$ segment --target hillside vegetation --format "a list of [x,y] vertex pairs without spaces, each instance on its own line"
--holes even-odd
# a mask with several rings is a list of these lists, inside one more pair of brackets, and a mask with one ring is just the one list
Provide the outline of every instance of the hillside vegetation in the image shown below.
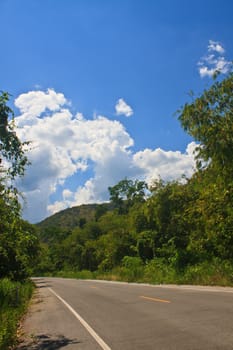
[[36,226],[42,231],[51,227],[59,227],[65,229],[72,229],[77,226],[79,226],[85,223],[95,219],[96,215],[98,215],[98,211],[101,211],[101,208],[108,210],[112,209],[112,205],[109,203],[103,204],[105,205],[91,204],[81,205],[63,210],[47,218],[40,222]]
[[233,77],[231,73],[225,80],[216,82],[200,96],[185,105],[178,113],[178,118],[182,126],[199,144],[196,149],[196,171],[190,179],[183,178],[173,182],[155,181],[150,187],[143,181],[124,179],[109,189],[111,207],[104,205],[84,206],[67,210],[57,214],[38,225],[42,242],[41,257],[35,273],[57,275],[122,279],[130,281],[144,281],[156,283],[191,283],[233,285],[233,182],[232,178],[233,168]]

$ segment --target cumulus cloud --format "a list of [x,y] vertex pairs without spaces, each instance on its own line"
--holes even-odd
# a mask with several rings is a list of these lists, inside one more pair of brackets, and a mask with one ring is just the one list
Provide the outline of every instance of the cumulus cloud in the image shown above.
[[27,117],[34,117],[38,116],[42,113],[47,109],[53,111],[59,110],[61,106],[67,103],[67,101],[62,93],[57,93],[52,89],[48,89],[47,92],[39,91],[32,91],[22,94],[15,100],[15,104],[20,110],[22,114],[22,119],[27,120]]
[[[70,110],[66,99],[63,94],[57,93],[53,90],[45,91],[32,91],[19,96],[15,102],[21,112],[15,119],[18,128],[17,132],[22,141],[31,140],[31,146],[28,155],[31,165],[27,170],[26,174],[19,184],[20,189],[26,198],[26,204],[24,210],[24,217],[32,222],[37,222],[49,215],[66,208],[81,204],[108,201],[108,187],[114,185],[124,177],[145,179],[147,182],[159,176],[167,180],[178,178],[183,174],[191,176],[194,165],[194,158],[192,152],[194,145],[190,144],[184,154],[178,151],[165,151],[161,149],[146,149],[133,154],[132,148],[134,141],[128,133],[122,123],[116,120],[111,120],[102,116],[97,116],[93,119],[87,119],[80,113],[73,115]],[[73,185],[71,190],[68,182],[72,180]],[[59,200],[57,194],[59,190],[60,195]],[[84,180],[80,181],[81,176]]]
[[146,149],[136,153],[133,157],[135,164],[141,169],[144,174],[146,181],[149,183],[155,179],[161,178],[166,181],[168,181],[179,178],[183,175],[190,177],[195,169],[195,163],[194,156],[196,145],[194,141],[187,146],[185,154],[178,151],[166,151],[159,148],[155,149],[156,150]]
[[218,41],[209,40],[209,44],[207,50],[208,50],[208,54],[202,57],[198,63],[198,70],[201,77],[213,77],[214,74],[218,72],[221,73],[225,74],[229,72],[231,68],[232,64],[231,62],[226,60],[226,58],[222,55],[226,52],[225,51],[221,43],[217,42]]
[[133,109],[125,102],[123,98],[120,98],[117,102],[115,106],[116,114],[119,115],[126,115],[124,116],[129,117],[133,115]]
[[209,40],[208,51],[213,52],[214,52],[214,51],[219,53],[222,54],[226,51],[225,50],[222,45],[221,43],[211,40]]

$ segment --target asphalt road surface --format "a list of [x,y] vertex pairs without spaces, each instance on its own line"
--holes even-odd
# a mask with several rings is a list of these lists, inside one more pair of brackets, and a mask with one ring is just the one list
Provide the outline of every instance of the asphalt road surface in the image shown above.
[[79,280],[56,278],[38,278],[34,280],[38,288],[37,300],[27,320],[27,328],[32,334],[31,338],[35,340],[30,346],[24,344],[18,349],[63,349],[92,350],[96,349],[113,350],[203,350],[233,350],[233,288],[180,286],[155,286],[101,281]]

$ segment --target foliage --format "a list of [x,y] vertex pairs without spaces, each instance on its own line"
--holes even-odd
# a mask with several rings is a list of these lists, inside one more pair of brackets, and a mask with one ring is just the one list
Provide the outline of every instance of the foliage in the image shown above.
[[[4,230],[0,231],[0,278],[7,277],[13,280],[23,280],[28,277],[31,273],[31,269],[34,264],[38,254],[39,244],[38,238],[35,232],[35,228],[30,224],[19,219],[12,217],[13,222],[5,221]],[[1,216],[1,221],[5,219],[10,219],[11,214],[8,213],[8,217],[4,216]]]
[[19,194],[14,185],[14,181],[17,176],[22,176],[28,161],[25,153],[24,146],[29,143],[21,143],[14,130],[13,116],[13,112],[7,104],[9,98],[9,94],[3,92],[0,96],[0,160],[2,164],[0,175],[0,262],[0,278],[7,277],[14,280],[21,280],[26,278],[30,273],[30,267],[34,261],[38,251],[38,238],[34,227],[21,219],[21,209],[18,198]]
[[145,192],[147,188],[147,184],[143,181],[134,180],[136,181],[134,181],[126,178],[122,180],[119,183],[112,187],[109,187],[110,199],[114,205],[118,210],[119,214],[123,214],[128,212],[129,208],[136,204],[136,203],[140,203],[144,202],[145,198]]
[[[148,262],[145,267],[144,274],[144,281],[150,283],[158,284],[165,283],[181,283],[181,273],[177,274],[177,272],[174,267],[167,263],[166,259],[160,258],[154,258],[154,259]],[[192,283],[191,280],[190,283]]]
[[78,226],[82,226],[85,220],[87,222],[94,220],[98,221],[102,214],[100,214],[113,208],[111,204],[107,203],[103,205],[93,204],[82,205],[75,207],[69,208],[55,214],[45,219],[39,223],[37,225],[41,232],[48,228],[49,229],[52,227],[57,229],[58,227],[63,230],[71,230]]
[[141,259],[145,262],[154,258],[155,254],[155,244],[156,232],[152,230],[146,230],[148,231],[143,231],[138,234],[137,245],[138,254]]
[[13,282],[8,279],[2,279],[0,282],[0,325],[1,323],[0,332],[0,350],[4,350],[8,348],[15,343],[16,339],[16,334],[17,324],[20,318],[24,312],[26,308],[28,302],[32,294],[33,288],[33,284],[30,282],[23,283],[17,282]]
[[25,155],[24,146],[29,144],[26,142],[22,143],[17,136],[14,130],[14,115],[13,111],[7,104],[9,100],[9,94],[6,92],[2,92],[0,96],[0,164],[5,160],[7,161],[7,175],[9,175],[11,179],[24,174],[25,167],[28,163],[28,159]]
[[139,281],[143,276],[144,270],[143,262],[142,261],[139,257],[125,256],[124,257],[122,260],[122,269],[121,267],[120,273],[121,279],[126,280],[129,282],[135,281]]
[[66,270],[62,270],[54,273],[53,276],[67,278],[85,279],[94,279],[96,278],[96,274],[95,273],[88,270],[74,271]]
[[225,261],[218,258],[213,258],[212,262],[207,261],[203,261],[203,262],[196,265],[189,266],[186,270],[183,276],[182,283],[188,284],[211,285],[217,285],[226,286],[230,285],[233,286],[233,265],[229,261]]
[[197,157],[200,161],[202,159],[207,162],[211,159],[212,166],[215,166],[225,175],[229,174],[233,167],[233,155],[232,151],[233,147],[233,93],[233,72],[226,79],[221,82],[217,81],[212,85],[210,89],[204,91],[202,95],[189,104],[187,103],[180,112],[179,119],[185,131],[186,131],[198,141],[202,144],[198,148],[198,152]]

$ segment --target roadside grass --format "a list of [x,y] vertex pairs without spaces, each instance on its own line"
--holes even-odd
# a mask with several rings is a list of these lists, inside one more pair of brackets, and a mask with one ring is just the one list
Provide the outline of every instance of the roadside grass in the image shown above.
[[144,264],[138,257],[127,257],[129,256],[123,258],[121,266],[115,267],[114,269],[107,271],[102,271],[100,270],[92,272],[87,270],[77,271],[68,270],[58,271],[49,275],[51,276],[81,279],[97,279],[117,281],[134,282],[156,284],[181,284],[202,285],[225,286],[233,286],[233,264],[228,261],[221,261],[218,259],[214,259],[211,261],[205,261],[195,265],[188,266],[178,271],[174,266],[167,264],[164,260],[156,258]]
[[228,261],[220,261],[217,259],[215,259],[211,262],[204,262],[193,266],[189,266],[185,271],[183,278],[183,283],[189,284],[210,285],[229,286],[233,286],[233,265]]
[[6,278],[0,280],[0,350],[5,350],[9,349],[16,343],[17,337],[17,330],[19,321],[26,309],[33,292],[34,286],[31,281],[19,282],[13,282]]
[[44,273],[43,276],[50,277],[59,277],[66,278],[83,279],[96,279],[97,277],[97,272],[92,272],[88,270],[75,271],[73,270],[62,270],[51,273]]

